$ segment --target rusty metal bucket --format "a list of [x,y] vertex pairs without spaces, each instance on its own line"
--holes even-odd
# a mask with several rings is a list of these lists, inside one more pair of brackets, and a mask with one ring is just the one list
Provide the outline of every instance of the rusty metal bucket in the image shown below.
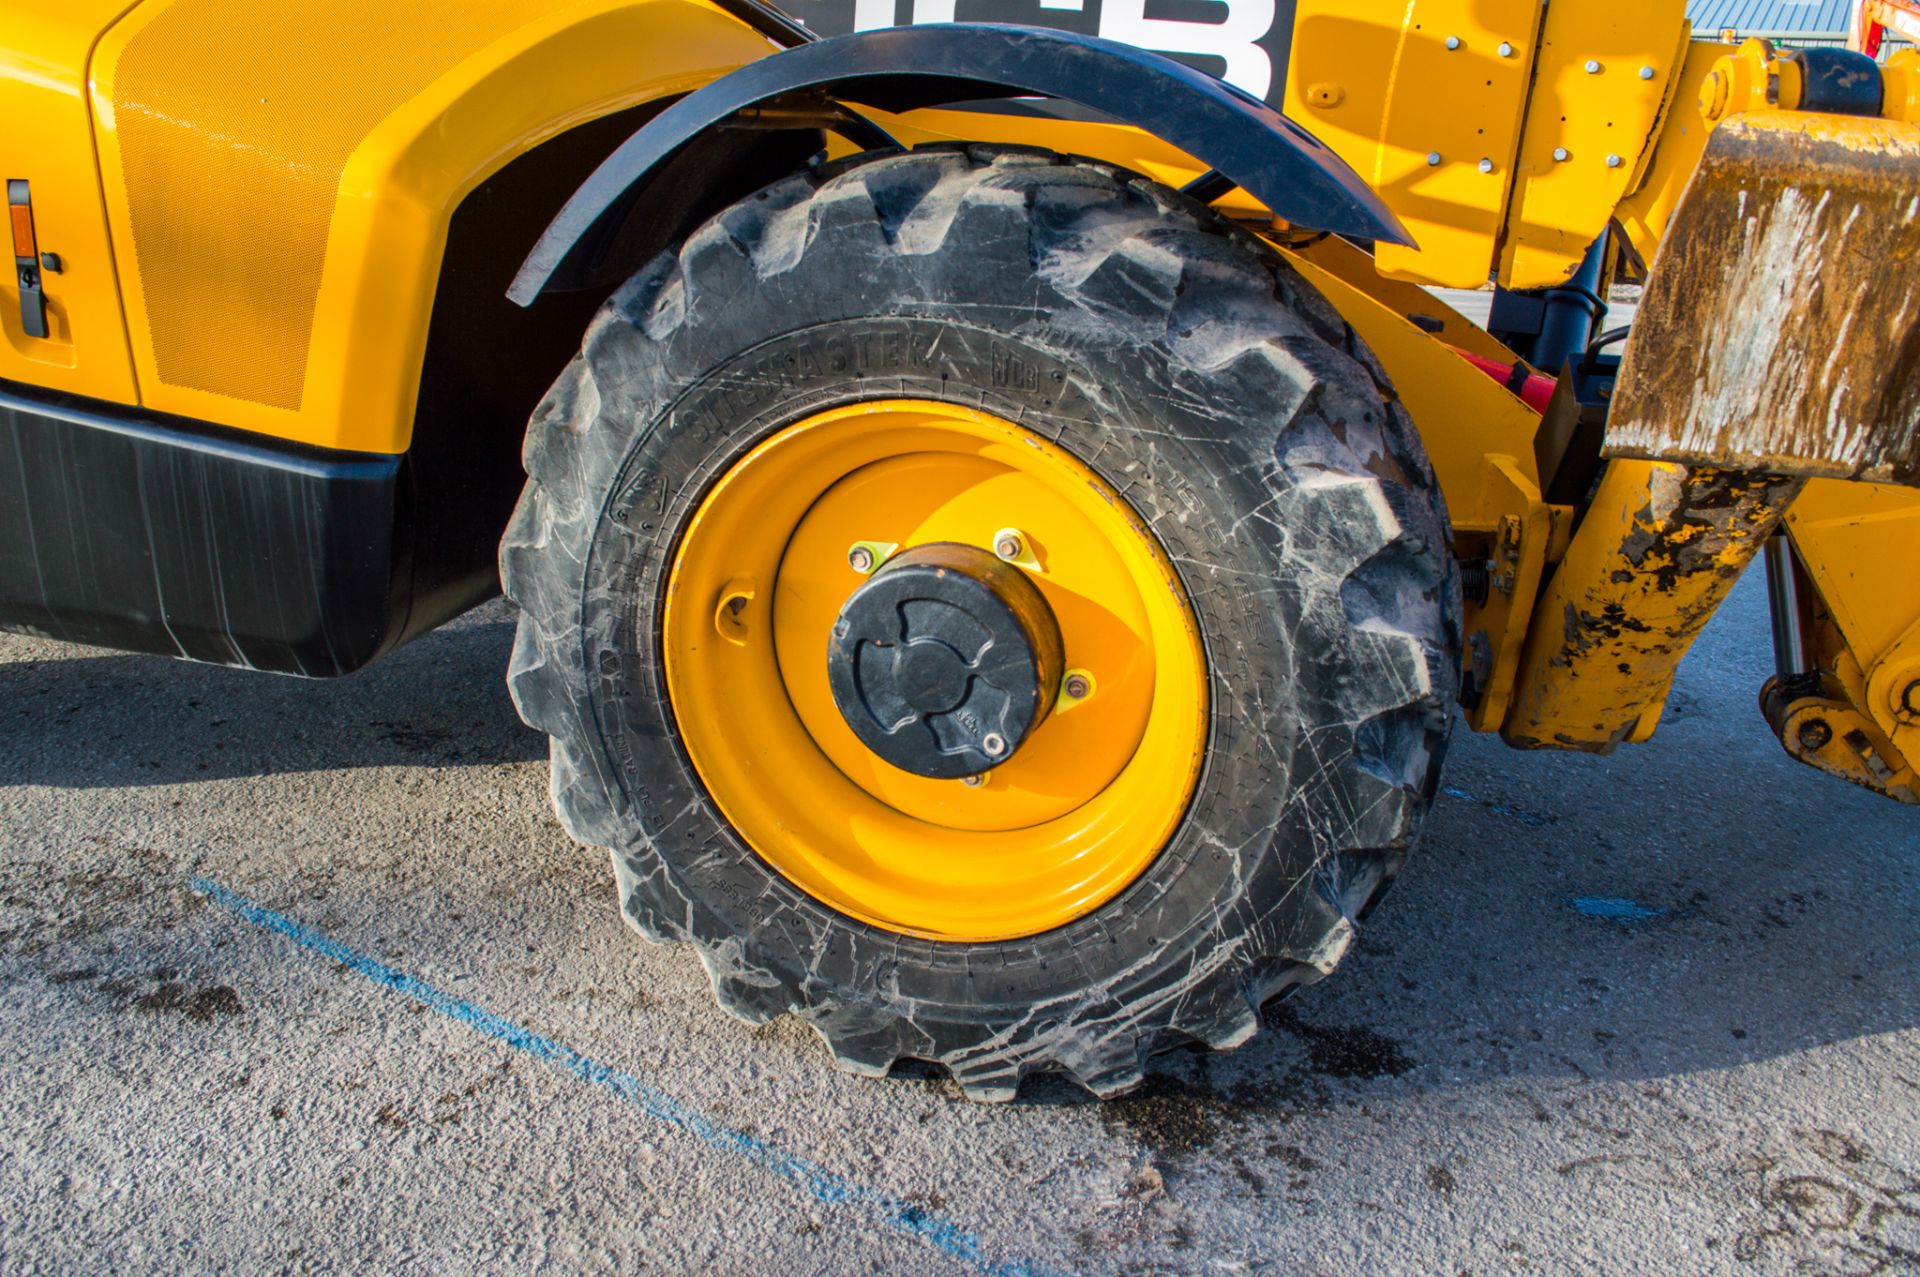
[[1710,137],[1701,165],[1675,213],[1651,274],[1614,398],[1606,439],[1608,454],[1736,470],[1920,484],[1920,126],[1902,121],[1785,111],[1765,111],[1730,117]]

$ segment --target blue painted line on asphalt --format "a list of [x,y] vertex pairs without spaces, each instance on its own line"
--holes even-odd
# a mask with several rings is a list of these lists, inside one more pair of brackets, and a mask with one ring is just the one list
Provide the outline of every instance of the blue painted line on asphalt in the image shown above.
[[1523,824],[1537,828],[1553,823],[1554,817],[1491,800],[1483,799],[1469,792],[1454,786],[1444,786],[1441,791],[1444,795],[1480,806],[1494,814],[1516,820]]
[[1573,897],[1567,902],[1574,910],[1584,916],[1622,922],[1635,922],[1648,921],[1664,914],[1665,910],[1641,905],[1631,899],[1593,896]]
[[943,1253],[995,1277],[1049,1277],[1057,1271],[1027,1260],[990,1261],[980,1238],[938,1214],[883,1191],[864,1186],[713,1119],[634,1076],[591,1059],[563,1043],[537,1033],[365,955],[295,919],[269,909],[209,879],[191,878],[191,887],[213,903],[244,920],[281,935],[435,1011],[629,1101],[656,1120],[690,1134],[711,1148],[735,1155],[799,1187],[819,1203],[854,1207],[888,1228],[922,1239]]

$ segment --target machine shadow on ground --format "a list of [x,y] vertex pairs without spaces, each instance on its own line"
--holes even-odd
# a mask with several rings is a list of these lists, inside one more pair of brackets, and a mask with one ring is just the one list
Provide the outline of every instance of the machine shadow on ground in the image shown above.
[[[463,766],[544,760],[547,740],[520,723],[503,683],[515,629],[504,604],[495,602],[394,653],[366,670],[342,679],[318,681],[76,648],[70,658],[0,663],[0,720],[18,732],[16,747],[0,750],[0,787],[38,785],[78,789],[111,788],[396,765]],[[177,725],[184,738],[165,740],[129,731],[126,723],[137,711]]]

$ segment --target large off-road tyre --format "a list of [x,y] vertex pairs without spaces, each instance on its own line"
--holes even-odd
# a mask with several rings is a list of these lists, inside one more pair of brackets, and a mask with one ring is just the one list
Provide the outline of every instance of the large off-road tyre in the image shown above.
[[[1150,1050],[1186,1040],[1231,1049],[1256,1033],[1262,1001],[1329,972],[1408,852],[1435,788],[1457,681],[1459,597],[1442,499],[1416,433],[1379,366],[1339,315],[1265,244],[1182,195],[1109,165],[1024,149],[967,145],[857,157],[784,180],[722,213],[615,293],[531,423],[524,456],[529,482],[501,549],[505,589],[522,610],[509,681],[522,717],[552,738],[552,799],[575,838],[610,850],[626,919],[652,940],[695,945],[722,1006],[753,1023],[791,1012],[816,1027],[843,1068],[878,1075],[906,1057],[939,1063],[976,1099],[1011,1099],[1026,1074],[1061,1070],[1104,1097],[1137,1085]],[[1092,700],[1034,728],[1031,764],[1015,758],[979,787],[850,762],[840,724],[805,735],[828,659],[829,626],[783,658],[750,656],[776,628],[823,606],[806,591],[841,574],[835,601],[875,566],[845,540],[796,565],[815,488],[881,455],[910,428],[923,482],[874,488],[852,510],[934,501],[941,459],[975,450],[1048,497],[1004,514],[1034,545],[998,544],[1051,598],[1075,666],[1074,600],[1058,592],[1077,570],[1059,534],[1049,563],[1027,519],[1108,529],[1135,569],[1106,576],[1104,606],[1158,618],[1129,632],[1161,670],[1130,691],[1120,668],[1094,669]],[[1118,869],[1076,846],[1061,876],[992,892],[998,846],[1051,866],[1055,850],[1010,816],[986,832],[966,829],[965,801],[1022,803],[1017,767],[1039,767],[1049,732],[1064,739],[1139,692],[1141,741],[1091,804],[1124,798]],[[843,843],[786,847],[789,826],[836,828]],[[773,482],[768,468],[818,440],[837,441]],[[872,796],[897,780],[921,805],[902,815]],[[842,889],[836,874],[885,862],[889,872]],[[739,475],[754,475],[757,512],[740,511]]]

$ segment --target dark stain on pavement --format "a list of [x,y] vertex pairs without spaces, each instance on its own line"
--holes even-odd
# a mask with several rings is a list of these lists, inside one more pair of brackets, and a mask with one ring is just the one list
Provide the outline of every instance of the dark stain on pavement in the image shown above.
[[1152,1073],[1141,1087],[1126,1096],[1103,1104],[1098,1111],[1102,1121],[1114,1133],[1124,1133],[1139,1143],[1174,1160],[1189,1157],[1208,1148],[1220,1137],[1222,1110],[1231,1104],[1205,1085],[1164,1073]]
[[1371,1079],[1405,1073],[1415,1065],[1395,1040],[1362,1026],[1315,1026],[1302,1021],[1293,1006],[1282,1004],[1266,1011],[1269,1022],[1301,1040],[1308,1048],[1308,1066],[1314,1071],[1328,1076],[1349,1079]]
[[175,981],[165,981],[151,992],[137,999],[133,1004],[137,1009],[150,1012],[176,1012],[197,1023],[210,1023],[218,1017],[237,1015],[243,1010],[241,1001],[233,989],[225,984],[193,990],[189,985]]

